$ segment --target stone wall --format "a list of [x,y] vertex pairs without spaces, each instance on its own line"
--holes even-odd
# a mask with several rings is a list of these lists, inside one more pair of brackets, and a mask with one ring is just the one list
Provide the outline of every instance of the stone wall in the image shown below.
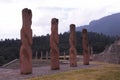
[[101,53],[97,55],[94,56],[94,60],[106,62],[118,64],[120,64],[120,40],[116,41],[114,41],[116,42],[112,44],[108,47]]

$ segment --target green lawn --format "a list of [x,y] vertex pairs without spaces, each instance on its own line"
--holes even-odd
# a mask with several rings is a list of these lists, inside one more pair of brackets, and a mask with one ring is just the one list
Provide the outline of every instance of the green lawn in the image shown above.
[[100,64],[100,66],[90,68],[77,70],[65,72],[60,73],[51,75],[44,76],[32,78],[30,79],[26,79],[29,80],[120,80],[120,65],[111,64],[103,63],[94,63],[96,64]]

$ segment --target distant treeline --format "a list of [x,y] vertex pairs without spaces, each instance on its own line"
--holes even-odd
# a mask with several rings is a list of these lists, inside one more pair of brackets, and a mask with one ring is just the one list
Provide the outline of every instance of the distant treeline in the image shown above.
[[[1,65],[17,58],[19,58],[19,53],[21,42],[19,39],[13,40],[15,39],[6,39],[3,41],[2,39],[0,42],[0,65]],[[103,51],[107,45],[109,45],[115,41],[115,37],[112,37],[101,34],[96,33],[92,32],[90,32],[88,33],[89,45],[93,47],[93,50],[95,54],[99,53]],[[32,52],[33,50],[33,59],[35,56],[36,50],[38,54],[38,58],[40,58],[40,54],[42,50],[43,54],[44,55],[45,55],[47,51],[49,54],[50,50],[50,35],[48,34],[45,36],[34,36],[33,39]],[[70,33],[66,32],[62,34],[59,34],[59,43],[58,48],[59,46],[60,55],[63,55],[64,51],[67,54],[69,54],[69,47],[70,49],[69,40],[69,34]],[[76,32],[76,43],[77,43],[76,47],[78,54],[82,54],[82,33],[80,32]]]

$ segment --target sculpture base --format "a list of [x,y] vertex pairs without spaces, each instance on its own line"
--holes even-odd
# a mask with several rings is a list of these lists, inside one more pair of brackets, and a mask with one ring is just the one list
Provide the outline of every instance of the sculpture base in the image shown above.
[[70,67],[77,67],[77,65],[75,65],[71,64]]
[[51,68],[51,70],[59,70],[61,68]]
[[89,63],[82,63],[85,65],[89,65]]
[[22,75],[25,75],[32,74],[32,72],[21,72]]

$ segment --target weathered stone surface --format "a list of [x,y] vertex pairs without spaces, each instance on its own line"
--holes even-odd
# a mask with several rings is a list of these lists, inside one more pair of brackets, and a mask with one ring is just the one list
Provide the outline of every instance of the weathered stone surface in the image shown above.
[[59,50],[58,45],[59,41],[58,30],[58,21],[59,23],[58,19],[54,18],[51,20],[51,29],[50,42],[50,52],[51,64],[51,68],[52,70],[56,70],[60,68],[59,65],[60,67],[59,60]]
[[41,60],[43,60],[43,52],[41,51],[40,61]]
[[77,57],[76,44],[76,37],[75,30],[75,26],[76,25],[72,24],[70,26],[70,35],[69,39],[70,47],[69,51],[70,53],[70,66],[72,67],[76,67],[77,65],[77,59],[76,55]]
[[66,60],[66,53],[64,51],[64,60]]
[[36,50],[35,57],[36,61],[38,58],[38,52]]
[[88,46],[89,56],[90,61],[94,60],[93,59],[93,51],[92,46]]
[[83,58],[84,56],[83,61],[84,66],[85,65],[89,65],[89,58],[90,54],[89,56],[88,44],[88,40],[87,29],[83,29],[82,32],[82,40],[83,52]]
[[32,52],[31,48],[32,42],[32,32],[31,28],[32,20],[32,11],[29,9],[26,8],[22,10],[22,19],[23,23],[22,28],[20,33],[21,35],[21,41],[22,45],[21,43],[20,54],[20,68],[21,74],[28,74],[32,73]]
[[105,62],[117,64],[120,64],[120,40],[115,41],[114,43],[107,47],[106,48],[103,52],[94,56],[94,60]]
[[46,52],[46,60],[48,60],[49,56],[49,54],[47,50]]

